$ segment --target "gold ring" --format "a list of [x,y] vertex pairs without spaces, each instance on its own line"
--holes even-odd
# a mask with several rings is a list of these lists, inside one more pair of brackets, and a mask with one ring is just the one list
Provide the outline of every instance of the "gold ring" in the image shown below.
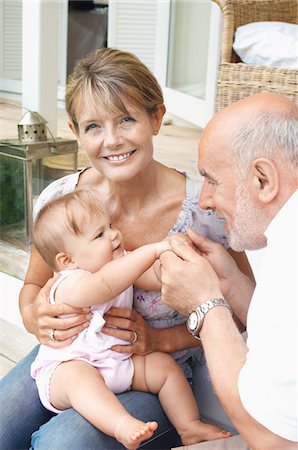
[[57,330],[54,329],[52,330],[50,330],[50,336],[49,336],[51,340],[55,341],[56,340],[55,335],[55,331]]
[[133,335],[133,341],[132,339],[131,344],[133,344],[137,341],[138,337],[137,333],[135,331],[131,331]]

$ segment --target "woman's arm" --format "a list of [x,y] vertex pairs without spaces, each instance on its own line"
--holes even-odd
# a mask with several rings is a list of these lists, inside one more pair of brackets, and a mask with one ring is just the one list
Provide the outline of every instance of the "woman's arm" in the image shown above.
[[185,324],[178,325],[173,327],[161,329],[153,328],[145,321],[141,315],[134,310],[112,307],[104,316],[106,323],[102,330],[105,334],[126,340],[131,341],[133,331],[137,333],[137,341],[130,346],[124,345],[117,345],[112,347],[113,350],[121,353],[129,351],[135,354],[144,355],[156,351],[161,351],[166,353],[170,353],[175,351],[182,350],[201,345],[200,341],[194,338],[187,330]]
[[159,273],[160,271],[160,264],[158,260],[156,260],[152,266],[137,279],[134,283],[135,286],[139,288],[144,290],[155,291],[160,291],[161,289],[161,285]]
[[41,289],[53,275],[52,271],[46,264],[33,245],[28,268],[25,278],[23,287],[20,293],[19,300],[19,306],[25,328],[30,332],[38,336],[38,332],[36,306],[34,301]]
[[[50,288],[56,279],[49,279],[53,275],[52,270],[48,267],[35,248],[33,247],[26,276],[23,287],[20,293],[19,302],[20,310],[24,324],[27,331],[35,335],[41,343],[56,347],[62,347],[70,344],[78,334],[81,331],[88,325],[91,317],[89,310],[85,310],[71,307],[67,305],[51,305],[49,302],[49,296]],[[65,314],[75,314],[74,316],[63,319],[58,319],[57,316]],[[55,329],[55,341],[50,339],[51,331]]]

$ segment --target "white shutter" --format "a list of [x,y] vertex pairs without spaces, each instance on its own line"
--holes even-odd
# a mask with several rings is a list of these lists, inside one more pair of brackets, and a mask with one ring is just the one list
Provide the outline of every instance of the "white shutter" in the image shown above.
[[[22,90],[22,0],[0,0],[0,91],[6,91],[21,94]],[[66,63],[67,41],[68,0],[57,0],[59,3],[59,51],[58,74],[58,97],[64,100],[66,77]],[[30,54],[23,57],[30,59]]]
[[59,0],[59,28],[58,45],[59,45],[58,54],[58,100],[64,100],[66,87],[67,75],[67,41],[68,19],[68,0]]
[[147,67],[154,72],[155,64],[156,42],[157,8],[157,0],[129,0],[110,0],[109,5],[108,36],[108,46],[131,52],[138,56]]
[[22,4],[21,0],[2,0],[0,3],[0,89],[7,90],[19,90],[21,77],[22,65]]

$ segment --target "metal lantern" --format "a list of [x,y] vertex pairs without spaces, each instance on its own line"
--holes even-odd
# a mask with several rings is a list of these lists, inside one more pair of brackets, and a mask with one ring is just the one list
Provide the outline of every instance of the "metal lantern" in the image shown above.
[[29,249],[32,242],[32,220],[34,203],[41,192],[50,182],[67,174],[77,171],[77,163],[78,145],[76,140],[59,138],[47,139],[47,123],[38,112],[27,112],[22,118],[18,126],[18,139],[9,139],[0,141],[0,238],[4,241],[25,249]]
[[28,142],[39,141],[43,141],[47,140],[47,122],[39,113],[31,111],[27,111],[23,116],[20,121],[18,125],[18,132],[19,140]]

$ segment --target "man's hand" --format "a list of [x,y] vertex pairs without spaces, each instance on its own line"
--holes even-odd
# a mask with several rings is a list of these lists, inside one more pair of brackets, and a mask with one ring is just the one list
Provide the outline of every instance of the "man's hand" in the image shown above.
[[228,298],[234,282],[235,278],[240,275],[240,271],[235,261],[224,247],[220,244],[200,235],[189,229],[187,234],[199,252],[211,265],[219,278],[221,291],[224,297]]
[[166,238],[169,240],[170,244],[173,239],[176,242],[180,242],[190,246],[190,247],[195,248],[195,246],[191,238],[186,235],[186,234],[181,233],[177,233],[173,235]]
[[214,270],[207,260],[196,252],[188,243],[180,239],[176,239],[174,235],[171,240],[171,245],[174,252],[165,252],[160,256],[161,266],[162,295],[164,303],[180,312],[182,315],[188,315],[191,310],[199,306],[208,299],[216,297],[222,297],[219,280]]

